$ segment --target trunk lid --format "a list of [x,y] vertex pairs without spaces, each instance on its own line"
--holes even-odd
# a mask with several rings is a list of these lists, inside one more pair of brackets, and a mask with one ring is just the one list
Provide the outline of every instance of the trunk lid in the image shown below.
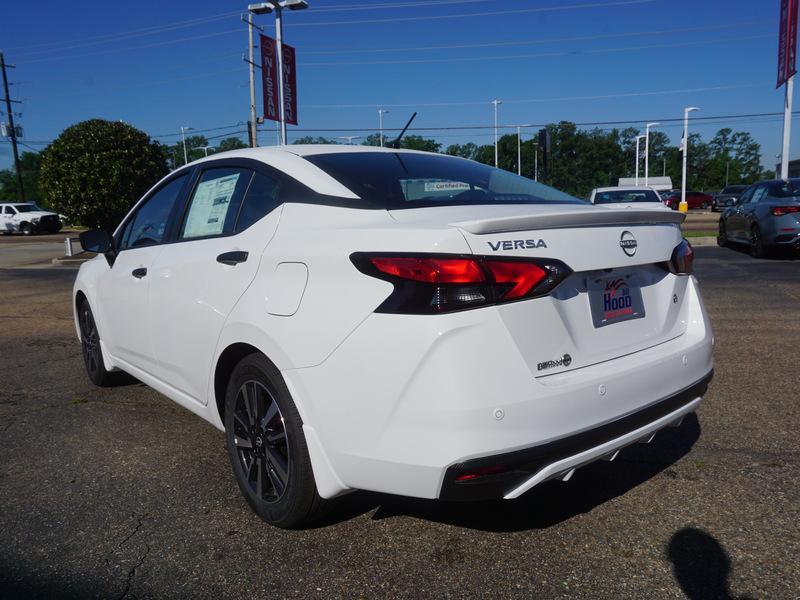
[[533,375],[539,377],[576,369],[637,352],[678,337],[686,331],[686,296],[687,277],[676,277],[663,268],[682,238],[678,225],[685,215],[671,211],[625,208],[617,209],[588,205],[518,205],[514,206],[455,206],[391,211],[397,221],[409,224],[458,228],[474,254],[496,257],[501,256],[558,259],[574,272],[547,297],[500,305],[497,310]]

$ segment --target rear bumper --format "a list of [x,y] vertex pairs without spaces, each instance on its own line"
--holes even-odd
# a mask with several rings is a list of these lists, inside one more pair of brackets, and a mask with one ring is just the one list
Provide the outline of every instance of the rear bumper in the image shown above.
[[[519,328],[509,327],[496,307],[423,318],[373,314],[324,362],[314,367],[282,371],[295,401],[303,407],[303,422],[318,433],[319,463],[327,464],[337,485],[319,491],[329,497],[353,488],[431,499],[454,497],[449,490],[454,468],[490,457],[523,454],[513,465],[521,470],[493,492],[491,497],[503,497],[539,473],[542,480],[568,468],[565,457],[576,464],[630,443],[694,410],[713,366],[711,329],[695,282],[686,279],[685,300],[680,317],[687,325],[685,332],[670,340],[616,358],[547,375],[537,375],[520,351]],[[529,324],[537,330],[529,338],[543,340],[553,336],[545,327],[547,312],[542,313]],[[559,453],[543,458],[538,451],[558,447]],[[536,300],[544,311],[550,300]],[[537,448],[537,456],[527,460],[531,448]],[[557,440],[572,440],[565,447]],[[661,295],[671,303],[671,293]]]
[[560,477],[567,478],[575,468],[601,458],[613,458],[621,448],[644,438],[650,440],[655,432],[682,419],[684,415],[695,410],[713,377],[713,369],[708,375],[681,391],[634,412],[592,429],[539,445],[512,452],[472,459],[450,466],[446,471],[439,498],[445,500],[479,500],[517,497],[543,481]]

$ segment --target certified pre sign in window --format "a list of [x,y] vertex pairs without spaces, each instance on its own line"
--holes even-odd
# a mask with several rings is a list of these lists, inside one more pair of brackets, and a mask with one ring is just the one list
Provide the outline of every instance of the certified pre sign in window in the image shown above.
[[231,227],[226,227],[226,223],[231,225],[240,204],[242,189],[246,184],[249,173],[231,169],[211,169],[204,173],[194,192],[186,218],[181,237],[184,239],[219,235],[228,231]]

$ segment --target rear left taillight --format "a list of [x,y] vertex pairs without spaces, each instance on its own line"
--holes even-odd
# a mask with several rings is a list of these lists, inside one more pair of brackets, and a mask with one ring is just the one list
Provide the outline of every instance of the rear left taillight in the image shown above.
[[694,253],[691,245],[688,240],[683,239],[681,243],[674,248],[669,264],[669,271],[678,275],[685,275],[692,274],[693,268]]
[[351,257],[352,262],[362,273],[391,282],[395,286],[392,294],[377,308],[375,312],[413,314],[435,314],[462,310],[544,296],[552,291],[572,270],[557,260],[480,257],[465,255],[402,254],[388,253],[354,253]]
[[770,213],[774,216],[783,216],[787,214],[800,213],[800,205],[795,205],[793,206],[775,206],[770,208]]

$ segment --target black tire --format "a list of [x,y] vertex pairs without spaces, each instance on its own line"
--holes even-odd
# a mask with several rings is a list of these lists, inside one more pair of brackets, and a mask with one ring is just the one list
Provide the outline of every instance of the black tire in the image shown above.
[[251,354],[240,361],[234,369],[227,387],[224,414],[227,448],[235,479],[242,493],[253,511],[267,523],[286,529],[303,527],[321,515],[324,501],[318,494],[300,416],[278,369],[262,354]]
[[99,333],[88,301],[84,300],[81,304],[78,311],[82,351],[85,367],[89,378],[96,386],[105,387],[113,385],[117,379],[116,374],[108,371],[105,367],[101,350]]
[[20,232],[24,235],[30,235],[34,232],[31,225],[27,223],[22,223],[19,228]]
[[760,229],[757,225],[753,225],[750,234],[750,254],[755,258],[764,258],[766,255],[766,251],[761,234]]
[[717,243],[719,247],[724,247],[728,245],[728,240],[726,226],[723,220],[720,218],[718,229]]

